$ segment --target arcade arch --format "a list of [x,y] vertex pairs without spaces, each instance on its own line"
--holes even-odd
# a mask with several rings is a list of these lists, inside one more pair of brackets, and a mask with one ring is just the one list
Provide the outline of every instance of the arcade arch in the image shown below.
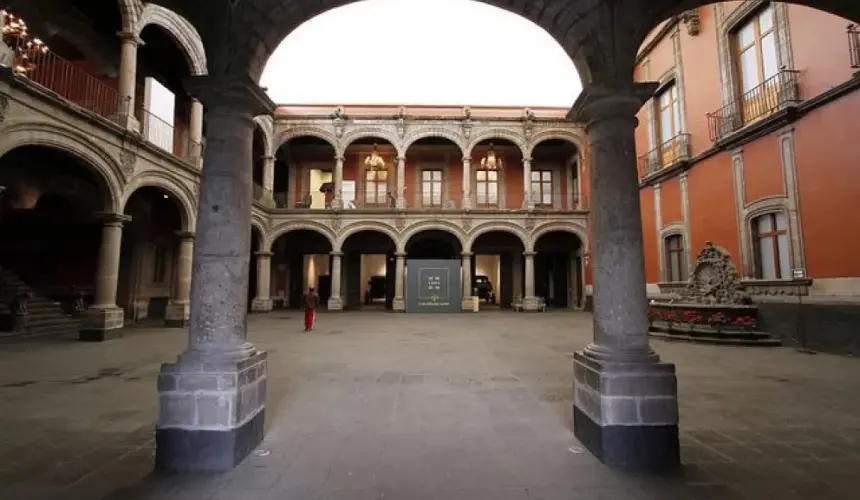
[[[325,139],[312,135],[296,135],[286,140],[278,147],[271,164],[271,182],[275,208],[283,208],[313,210],[331,209],[335,199],[335,178],[339,164],[342,174],[344,169],[343,160],[336,158],[336,148]],[[348,200],[354,200],[354,187],[349,189]],[[352,176],[352,166],[347,172]]]
[[584,249],[583,242],[574,231],[562,229],[550,229],[541,233],[535,239],[532,253],[534,260],[534,288],[535,296],[545,299],[547,307],[554,308],[573,308],[578,309],[584,307]]
[[581,206],[580,198],[581,188],[580,164],[581,152],[575,141],[569,137],[557,137],[553,135],[544,137],[532,145],[527,156],[530,160],[529,177],[525,180],[530,202],[536,209],[567,210],[575,210]]
[[395,292],[395,261],[396,241],[388,232],[377,229],[360,229],[348,235],[343,241],[334,261],[342,261],[342,283],[333,283],[340,286],[343,308],[377,308],[392,309]]
[[309,227],[288,228],[282,232],[273,233],[270,237],[270,249],[264,244],[256,255],[257,268],[256,293],[252,306],[254,312],[267,312],[276,306],[280,307],[299,308],[302,294],[311,286],[316,288],[321,300],[321,304],[326,304],[332,293],[332,258],[333,246],[331,238],[323,232]]
[[523,256],[527,245],[520,231],[504,228],[487,228],[474,235],[470,245],[471,257],[468,289],[472,289],[472,295],[477,296],[487,305],[497,305],[503,308],[510,308],[515,299],[521,299],[524,294],[524,273]]
[[438,210],[462,206],[463,164],[463,148],[459,139],[453,134],[442,135],[431,130],[428,135],[412,138],[405,148],[405,157],[403,163],[399,162],[396,177],[396,194],[398,207],[431,210]]

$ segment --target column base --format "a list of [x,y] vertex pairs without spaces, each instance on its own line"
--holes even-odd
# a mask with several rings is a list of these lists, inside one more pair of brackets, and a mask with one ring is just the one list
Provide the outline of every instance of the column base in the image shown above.
[[136,133],[140,133],[141,129],[140,123],[134,115],[130,115],[125,113],[119,113],[111,117],[113,121],[130,131]]
[[406,310],[405,297],[394,297],[392,304],[392,310],[396,312],[405,312]]
[[109,308],[99,307],[101,308],[92,307],[87,310],[84,319],[83,324],[79,332],[79,340],[93,342],[98,342],[121,338],[124,324],[124,310],[118,307],[114,306]]
[[156,470],[176,473],[229,471],[244,460],[249,453],[260,444],[264,436],[264,419],[266,402],[267,354],[259,351],[240,361],[219,361],[181,360],[176,363],[162,365],[158,379],[159,413],[156,429]]
[[681,465],[678,426],[677,382],[674,365],[662,362],[620,363],[595,360],[583,352],[576,352],[574,356],[574,434],[587,449],[608,466],[631,471],[660,472],[677,469]]
[[343,311],[343,302],[341,296],[333,296],[328,299],[327,305],[327,310],[332,311]]
[[252,302],[251,310],[255,313],[267,313],[273,311],[273,301],[271,298],[267,299],[263,299],[255,298]]
[[183,328],[188,326],[190,314],[190,303],[186,302],[173,302],[167,306],[165,314],[165,327],[170,328]]
[[523,300],[523,311],[530,312],[535,312],[539,311],[540,306],[539,305],[539,301],[537,297],[525,297]]
[[463,297],[461,300],[461,310],[465,312],[472,312],[474,309],[474,303],[473,299],[470,295],[469,297]]

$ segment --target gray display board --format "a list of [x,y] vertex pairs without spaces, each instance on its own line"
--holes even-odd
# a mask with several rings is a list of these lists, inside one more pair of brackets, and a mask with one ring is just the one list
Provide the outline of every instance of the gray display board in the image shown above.
[[459,313],[461,309],[461,262],[457,260],[420,260],[408,259],[406,269],[406,312],[411,313]]

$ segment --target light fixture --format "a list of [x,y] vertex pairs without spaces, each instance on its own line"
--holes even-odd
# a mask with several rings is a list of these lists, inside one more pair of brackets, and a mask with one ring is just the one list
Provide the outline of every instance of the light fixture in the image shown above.
[[490,170],[494,171],[503,169],[503,163],[502,159],[497,157],[492,143],[490,143],[488,152],[485,157],[481,159],[480,165],[483,170]]
[[378,149],[376,144],[374,143],[372,151],[370,156],[365,159],[365,166],[369,169],[375,171],[384,170],[386,165],[384,160],[378,153]]

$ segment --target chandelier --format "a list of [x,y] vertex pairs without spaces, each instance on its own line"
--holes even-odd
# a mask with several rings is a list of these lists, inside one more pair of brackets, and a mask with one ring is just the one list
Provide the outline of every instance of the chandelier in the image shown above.
[[36,67],[35,61],[39,55],[47,53],[49,49],[47,45],[40,39],[30,35],[25,21],[21,18],[12,14],[5,10],[0,10],[0,16],[2,35],[2,42],[13,50],[15,59],[13,68],[16,73],[23,74],[33,71]]
[[492,143],[489,145],[489,149],[485,157],[481,159],[480,165],[483,170],[503,170],[503,163],[502,159],[497,157]]
[[386,166],[384,160],[378,153],[377,145],[374,143],[371,155],[365,159],[364,163],[367,168],[374,171],[384,170]]

